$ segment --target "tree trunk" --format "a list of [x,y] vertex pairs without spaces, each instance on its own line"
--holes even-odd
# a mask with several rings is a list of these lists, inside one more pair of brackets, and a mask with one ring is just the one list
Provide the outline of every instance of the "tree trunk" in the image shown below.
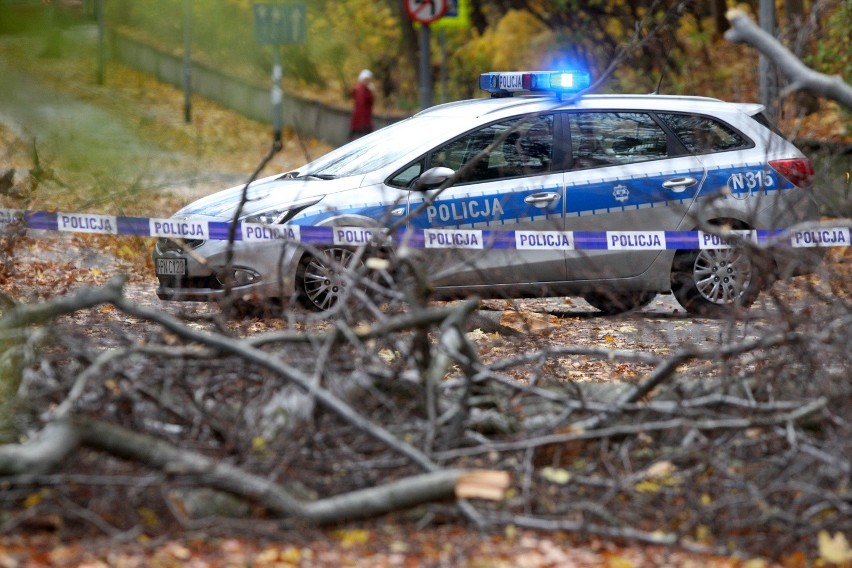
[[714,35],[720,37],[731,27],[725,15],[727,9],[726,0],[710,0],[711,13],[714,24]]

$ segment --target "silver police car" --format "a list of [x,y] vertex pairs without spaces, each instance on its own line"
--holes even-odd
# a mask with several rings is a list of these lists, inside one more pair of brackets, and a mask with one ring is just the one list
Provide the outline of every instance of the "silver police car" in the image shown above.
[[[435,298],[560,296],[579,295],[606,314],[633,310],[650,302],[657,293],[672,293],[688,311],[714,316],[751,303],[773,279],[810,272],[818,258],[814,248],[796,249],[776,238],[784,229],[818,218],[818,208],[809,189],[814,174],[811,162],[767,123],[758,104],[729,103],[705,97],[649,95],[577,95],[590,82],[587,73],[563,72],[483,73],[479,83],[492,97],[439,105],[352,142],[296,170],[210,195],[181,209],[163,227],[153,253],[161,300],[216,300],[228,296],[295,300],[322,311],[330,309],[355,288],[352,267],[377,266],[393,276],[395,254],[404,248],[424,267]],[[369,263],[381,256],[385,264]]]

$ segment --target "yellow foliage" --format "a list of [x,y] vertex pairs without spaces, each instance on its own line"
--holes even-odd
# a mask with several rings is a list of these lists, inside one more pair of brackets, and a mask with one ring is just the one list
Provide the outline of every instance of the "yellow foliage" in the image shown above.
[[553,483],[561,485],[567,484],[571,478],[571,473],[567,470],[560,468],[546,467],[541,470],[540,475],[545,479]]
[[654,481],[648,480],[644,480],[637,483],[634,487],[638,492],[643,493],[658,493],[662,488],[661,484]]
[[699,543],[707,544],[711,542],[711,537],[712,537],[710,529],[705,525],[697,525],[695,532],[695,540]]
[[349,548],[366,544],[370,538],[370,532],[362,529],[351,529],[347,530],[335,531],[335,536],[339,541],[343,548]]
[[41,503],[47,493],[46,489],[41,491],[31,494],[24,500],[23,505],[25,509],[28,509],[36,506]]
[[676,466],[669,461],[661,461],[653,464],[645,471],[645,479],[639,482],[634,486],[637,491],[641,493],[656,493],[660,491],[665,487],[674,487],[680,484],[682,480],[674,476],[676,472]]
[[845,535],[839,532],[831,535],[825,530],[821,530],[818,535],[818,543],[820,558],[824,562],[836,564],[841,564],[852,563],[852,550],[848,541]]
[[[554,34],[541,22],[527,12],[510,9],[495,27],[488,29],[482,36],[472,39],[455,54],[461,60],[478,62],[480,70],[492,70],[496,71],[529,68],[533,69],[542,68],[546,54],[555,44]],[[523,45],[523,50],[517,47]]]
[[136,511],[142,521],[143,525],[150,528],[156,527],[160,522],[157,514],[152,510],[145,507],[141,507]]
[[631,560],[622,556],[617,555],[607,558],[606,563],[607,568],[633,568],[634,564]]
[[280,552],[280,560],[287,563],[292,564],[297,564],[301,562],[303,555],[301,549],[291,546],[290,546]]

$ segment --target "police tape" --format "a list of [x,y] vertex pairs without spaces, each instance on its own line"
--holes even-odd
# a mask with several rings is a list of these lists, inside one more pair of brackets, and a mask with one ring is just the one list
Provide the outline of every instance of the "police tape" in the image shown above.
[[[723,235],[701,231],[559,231],[464,229],[418,229],[404,228],[389,237],[381,227],[270,225],[243,222],[236,225],[233,237],[235,241],[287,241],[313,245],[338,245],[357,246],[390,240],[391,244],[420,248],[547,250],[641,250],[724,249],[741,242],[749,242],[758,245],[776,245],[797,248],[849,246],[852,227],[841,225],[803,229],[731,230]],[[195,240],[230,240],[232,223],[189,219],[169,219],[0,209],[0,231],[12,225],[34,230]]]

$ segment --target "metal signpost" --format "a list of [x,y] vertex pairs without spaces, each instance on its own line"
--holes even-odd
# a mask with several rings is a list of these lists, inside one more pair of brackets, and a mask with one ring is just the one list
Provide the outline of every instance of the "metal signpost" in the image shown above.
[[97,24],[97,42],[98,46],[97,53],[96,79],[98,85],[103,85],[105,80],[105,63],[106,59],[105,36],[105,24],[103,0],[96,0],[95,8]]
[[422,109],[428,108],[431,104],[430,47],[430,25],[444,16],[448,7],[448,0],[405,0],[405,7],[410,19],[421,24],[420,35],[420,100]]
[[192,72],[191,49],[192,25],[192,0],[184,0],[183,9],[183,39],[184,43],[183,52],[183,78],[184,100],[184,119],[187,124],[191,123],[192,109],[191,94],[192,96]]
[[273,64],[271,98],[273,109],[273,126],[274,144],[277,149],[281,147],[282,141],[282,106],[283,94],[281,83],[283,75],[280,58],[280,45],[285,44],[291,45],[305,43],[307,25],[306,16],[306,8],[304,3],[290,3],[288,4],[255,4],[254,9],[256,38],[259,43],[273,45]]

